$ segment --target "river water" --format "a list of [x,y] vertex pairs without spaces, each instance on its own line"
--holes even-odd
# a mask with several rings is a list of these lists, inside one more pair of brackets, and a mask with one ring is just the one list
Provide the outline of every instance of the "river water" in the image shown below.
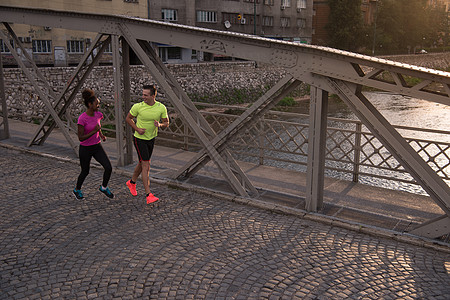
[[[397,94],[368,92],[364,94],[370,101],[392,125],[404,126],[438,130],[450,131],[450,106],[414,98],[402,96]],[[383,180],[378,178],[361,176],[359,182],[387,188],[401,190],[421,194],[427,194],[420,186],[416,185],[388,180]],[[332,98],[329,100],[328,117],[359,120],[346,105],[341,100]],[[406,138],[410,138],[437,141],[439,142],[450,143],[450,134],[435,133],[405,130],[398,129],[399,133]],[[290,111],[293,112],[307,114],[309,113],[309,101],[304,101]],[[446,150],[447,155],[440,155],[435,158],[439,165],[447,166],[446,171],[450,170],[448,154],[450,151]],[[328,171],[326,176],[339,177],[336,172]],[[406,175],[403,179],[411,179],[410,175]]]
[[[397,125],[415,127],[439,130],[450,130],[450,106],[424,100],[388,93],[377,93],[371,92],[364,94],[370,101],[392,125]],[[358,120],[349,108],[340,100],[335,100],[331,99],[329,103],[328,116],[331,117]],[[292,112],[309,114],[309,103],[305,102],[294,108]],[[442,135],[440,141],[450,142],[450,136],[446,135]],[[425,139],[430,136],[424,135]]]

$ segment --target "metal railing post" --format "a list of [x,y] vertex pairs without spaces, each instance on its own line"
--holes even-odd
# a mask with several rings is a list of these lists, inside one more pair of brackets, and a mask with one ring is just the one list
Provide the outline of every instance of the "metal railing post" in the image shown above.
[[9,138],[9,133],[8,114],[8,110],[6,100],[4,84],[4,74],[3,72],[2,57],[0,53],[0,98],[2,105],[2,119],[0,125],[0,140],[7,139]]
[[183,135],[184,146],[184,150],[188,151],[187,150],[189,149],[189,144],[188,146],[189,140],[189,135],[188,137],[189,131],[189,127],[185,124],[184,124],[183,120],[181,120],[183,123],[184,137]]
[[358,122],[356,125],[355,139],[354,152],[353,173],[353,182],[358,182],[359,180],[359,170],[361,151],[361,143],[362,133],[361,135],[362,129],[362,123]]
[[264,116],[262,116],[259,123],[258,129],[258,136],[259,146],[258,144],[259,150],[259,165],[264,165],[264,148],[263,150],[264,144],[264,124],[265,126]]
[[119,37],[116,35],[111,35],[111,46],[113,53],[113,62],[114,90],[114,96],[115,118],[116,145],[117,149],[117,154],[118,158],[117,163],[118,166],[125,166],[124,144],[124,138],[123,115],[123,107],[121,83],[122,76],[121,71],[121,57],[120,52]]
[[[130,63],[129,54],[130,56],[129,46],[125,39],[121,38],[120,40],[122,47],[122,65],[123,87],[123,103],[124,109],[123,116],[125,119],[127,115],[131,108],[131,93],[130,70]],[[132,128],[128,124],[124,124],[125,141],[123,158],[124,158],[123,164],[126,165],[133,163],[133,133]]]
[[316,87],[311,87],[310,114],[308,140],[307,179],[305,209],[310,212],[316,212],[323,207],[324,177],[326,146],[327,120],[328,96],[328,92],[325,91]]

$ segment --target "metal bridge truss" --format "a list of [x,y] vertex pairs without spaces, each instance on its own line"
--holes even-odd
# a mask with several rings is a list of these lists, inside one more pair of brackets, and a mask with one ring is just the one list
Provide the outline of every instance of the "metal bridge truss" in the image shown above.
[[[323,191],[327,118],[327,101],[329,92],[336,94],[341,98],[423,188],[445,213],[442,217],[415,228],[412,233],[433,238],[450,233],[450,188],[361,93],[362,87],[369,87],[435,102],[450,105],[450,73],[417,67],[329,48],[278,41],[236,33],[211,30],[136,18],[0,6],[0,22],[4,23],[6,31],[0,31],[0,38],[6,41],[12,38],[32,67],[27,68],[16,51],[10,49],[22,69],[44,102],[49,113],[28,145],[42,144],[55,126],[59,127],[72,147],[76,149],[61,118],[110,39],[113,51],[117,140],[120,166],[131,162],[130,131],[124,127],[123,110],[128,111],[130,104],[128,46],[133,50],[165,93],[177,112],[199,141],[203,148],[190,162],[183,166],[174,174],[174,178],[190,177],[212,159],[234,191],[241,196],[258,196],[257,191],[227,150],[231,137],[240,133],[263,116],[266,111],[302,82],[311,85],[311,96],[308,147],[306,210],[317,211],[323,206]],[[218,134],[213,130],[156,54],[149,41],[271,64],[285,69],[288,75],[274,86],[229,126]],[[8,23],[26,24],[100,33],[80,64],[75,73],[62,92],[58,96],[45,80],[32,60],[26,53]],[[3,132],[7,131],[5,100],[2,96],[3,106]],[[408,81],[409,76],[418,81]],[[4,78],[0,77],[0,88]],[[419,82],[414,85],[407,82]],[[121,86],[123,81],[123,97]]]

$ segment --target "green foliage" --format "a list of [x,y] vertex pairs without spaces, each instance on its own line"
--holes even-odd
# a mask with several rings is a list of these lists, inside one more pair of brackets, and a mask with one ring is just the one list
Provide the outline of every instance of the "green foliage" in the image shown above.
[[378,2],[378,9],[376,27],[376,35],[375,54],[400,53],[412,53],[416,50],[431,47],[449,45],[445,39],[449,32],[448,23],[448,18],[443,7],[428,5],[428,1],[424,0],[384,0]]
[[230,105],[246,103],[253,102],[266,92],[265,90],[257,89],[246,89],[231,88],[227,89],[220,89],[217,91],[206,94],[199,95],[197,94],[189,94],[190,98],[195,102],[200,102],[220,104]]
[[366,34],[364,28],[361,7],[361,0],[330,0],[328,1],[330,9],[329,22],[326,27],[330,38],[330,46],[332,47],[349,51],[357,51],[359,47],[363,44]]
[[277,106],[288,106],[286,107],[294,106],[296,104],[296,100],[295,102],[294,98],[290,97],[285,97],[277,103]]
[[224,114],[237,115],[238,115],[242,114],[243,110],[241,109],[237,109],[229,108],[231,109],[226,109],[224,112]]

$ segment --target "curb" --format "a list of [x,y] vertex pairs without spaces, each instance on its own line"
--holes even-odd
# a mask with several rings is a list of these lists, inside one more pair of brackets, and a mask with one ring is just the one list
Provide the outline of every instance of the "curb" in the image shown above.
[[[173,188],[200,193],[224,200],[267,210],[277,213],[296,216],[303,219],[318,222],[327,225],[333,226],[376,237],[394,240],[400,242],[412,245],[431,249],[450,254],[450,244],[427,238],[418,236],[412,234],[399,232],[361,223],[324,215],[317,213],[312,213],[301,209],[282,206],[264,200],[247,197],[238,196],[234,194],[218,191],[178,181],[168,178],[162,178],[149,175],[153,182]],[[17,146],[6,144],[0,142],[1,147],[26,153],[54,159],[65,162],[79,164],[78,160],[45,153]],[[113,167],[113,173],[125,176],[131,176],[132,172],[121,169],[117,167]],[[92,168],[103,169],[99,164],[93,163]]]

